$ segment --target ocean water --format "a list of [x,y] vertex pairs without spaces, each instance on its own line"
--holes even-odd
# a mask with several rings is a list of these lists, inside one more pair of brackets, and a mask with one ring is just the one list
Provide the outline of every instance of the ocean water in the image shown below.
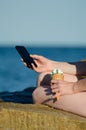
[[[33,70],[29,69],[22,64],[24,63],[22,63],[19,55],[15,48],[16,47],[0,47],[0,92],[3,92],[7,91],[12,92],[17,91],[21,91],[26,88],[31,86],[34,87],[36,86],[36,82],[38,74]],[[86,59],[86,48],[74,47],[70,48],[64,47],[32,47],[27,46],[28,51],[32,54],[35,54],[42,55],[50,59],[59,61],[63,61],[70,62],[79,61],[83,59]]]

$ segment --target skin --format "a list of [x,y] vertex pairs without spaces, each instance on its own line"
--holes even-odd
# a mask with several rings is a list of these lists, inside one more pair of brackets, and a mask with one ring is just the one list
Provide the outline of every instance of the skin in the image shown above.
[[[70,76],[66,74],[65,81],[63,81],[67,83],[68,82],[69,84],[66,84],[65,89],[65,94],[61,95],[58,101],[58,98],[57,100],[58,92],[54,95],[50,85],[51,83],[51,79],[48,77],[50,76],[49,72],[43,72],[45,73],[41,73],[38,78],[37,85],[37,87],[33,93],[33,95],[34,103],[39,104],[44,104],[52,107],[56,109],[60,109],[66,111],[82,116],[86,117],[86,92],[82,92],[74,93],[73,90],[71,94],[70,86],[69,86],[70,84],[69,80],[70,80],[72,84],[72,80],[74,84],[75,81],[76,83],[76,79],[78,80],[76,76],[72,76],[72,75]],[[68,77],[68,81],[67,82],[67,77]],[[64,88],[63,89],[64,91]]]
[[[42,56],[36,55],[31,55],[32,58],[34,58],[37,65],[37,67],[36,67],[32,64],[33,69],[37,72],[39,73],[39,75],[37,83],[37,87],[33,93],[34,104],[35,103],[39,103],[48,105],[53,107],[57,109],[57,108],[60,109],[74,113],[79,115],[84,116],[86,117],[86,109],[85,111],[86,105],[86,81],[85,77],[83,80],[82,76],[85,75],[86,75],[86,71],[85,66],[86,68],[86,62],[73,62],[75,63],[59,62],[50,60]],[[52,80],[51,77],[50,73],[54,68],[58,68],[62,70],[64,74],[64,81],[60,80]],[[57,98],[57,97],[60,97],[58,101]],[[24,63],[25,65],[27,64],[25,63]]]
[[86,62],[85,61],[79,62],[73,62],[75,63],[71,62],[73,63],[63,62],[59,62],[50,60],[42,56],[36,55],[31,55],[32,58],[37,59],[35,61],[38,66],[39,67],[35,67],[33,64],[33,69],[37,72],[39,73],[42,72],[52,71],[54,68],[59,68],[65,73],[75,75],[86,75],[86,68],[85,70]]

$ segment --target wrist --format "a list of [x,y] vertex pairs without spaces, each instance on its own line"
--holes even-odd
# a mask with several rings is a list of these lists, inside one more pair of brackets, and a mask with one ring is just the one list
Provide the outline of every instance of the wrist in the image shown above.
[[60,69],[58,68],[60,68],[59,64],[60,63],[56,61],[52,61],[52,68],[51,66],[52,70],[52,71],[56,68]]

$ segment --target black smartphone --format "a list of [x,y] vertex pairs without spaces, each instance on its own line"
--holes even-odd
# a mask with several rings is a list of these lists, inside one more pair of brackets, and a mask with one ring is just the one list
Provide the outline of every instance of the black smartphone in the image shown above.
[[34,60],[30,55],[30,54],[24,46],[17,46],[15,47],[18,52],[24,61],[27,65],[27,67],[31,68],[32,69],[33,69],[32,64],[32,62],[35,66],[36,68],[37,66],[37,65]]

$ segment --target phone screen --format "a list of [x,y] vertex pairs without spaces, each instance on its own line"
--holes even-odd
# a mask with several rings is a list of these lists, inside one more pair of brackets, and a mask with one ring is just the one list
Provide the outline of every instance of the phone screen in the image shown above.
[[32,62],[35,66],[36,68],[37,66],[37,65],[34,60],[30,55],[26,48],[23,46],[16,46],[16,49],[20,55],[23,59],[25,63],[26,63],[29,68],[32,68]]

